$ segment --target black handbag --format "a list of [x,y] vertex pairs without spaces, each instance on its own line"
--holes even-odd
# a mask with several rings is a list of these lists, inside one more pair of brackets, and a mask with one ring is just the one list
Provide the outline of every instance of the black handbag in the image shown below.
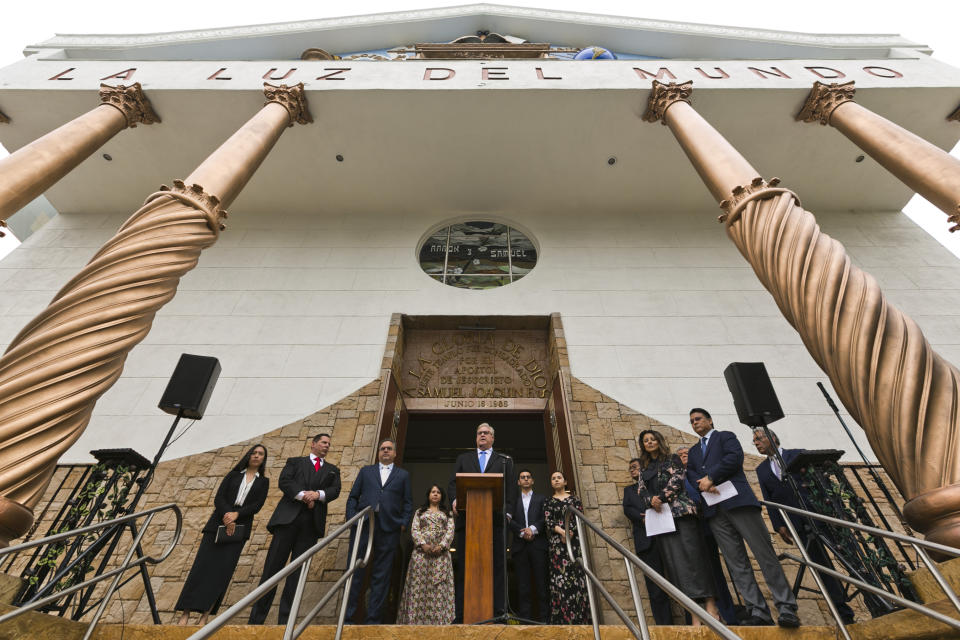
[[247,525],[243,524],[236,524],[234,534],[229,536],[226,531],[226,525],[220,525],[217,529],[214,542],[217,544],[223,544],[241,542],[245,540],[246,529]]

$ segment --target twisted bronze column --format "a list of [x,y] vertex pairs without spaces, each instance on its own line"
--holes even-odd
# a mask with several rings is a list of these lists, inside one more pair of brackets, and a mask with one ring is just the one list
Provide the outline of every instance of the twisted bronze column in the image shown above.
[[887,301],[874,278],[853,264],[842,245],[821,231],[813,215],[802,208],[796,194],[777,186],[778,180],[763,181],[745,159],[690,106],[691,83],[665,85],[655,81],[645,120],[653,122],[661,120],[669,127],[725,213],[720,218],[731,238],[792,326],[797,330],[811,356],[829,377],[845,407],[864,430],[877,457],[908,502],[904,510],[909,524],[933,540],[960,548],[960,371],[933,351],[914,321]]
[[152,124],[160,121],[138,83],[129,87],[101,85],[99,106],[25,146],[0,161],[0,219],[4,219],[17,211],[44,192],[97,150],[112,137],[127,127],[133,128],[138,124]]
[[854,102],[854,81],[841,84],[816,82],[796,120],[804,122],[814,122],[835,127],[855,144],[909,187],[947,214],[951,232],[960,230],[960,161],[934,145]]
[[60,455],[75,442],[85,428],[98,398],[119,378],[128,352],[147,335],[157,310],[174,297],[180,278],[196,265],[201,251],[217,240],[226,206],[234,200],[288,125],[311,122],[302,83],[293,88],[265,86],[267,102],[261,110],[200,165],[188,178],[149,196],[144,204],[94,256],[85,268],[61,289],[47,308],[17,335],[0,362],[0,544],[23,534],[32,522],[32,509],[42,497]]

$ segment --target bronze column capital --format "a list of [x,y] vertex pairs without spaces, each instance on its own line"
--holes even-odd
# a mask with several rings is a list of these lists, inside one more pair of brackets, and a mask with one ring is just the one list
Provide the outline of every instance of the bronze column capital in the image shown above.
[[654,80],[647,110],[642,117],[645,122],[655,122],[661,119],[670,129],[717,202],[737,201],[737,188],[745,189],[759,179],[759,174],[723,137],[698,114],[691,104],[692,82],[664,84]]
[[127,127],[135,128],[138,123],[146,125],[162,122],[155,112],[149,100],[145,95],[139,82],[128,87],[123,85],[112,86],[101,83],[99,91],[101,105],[107,105],[117,108],[124,116],[127,122]]
[[304,125],[314,122],[307,105],[304,86],[302,82],[290,87],[284,84],[277,86],[265,83],[263,88],[266,99],[265,104],[276,103],[285,107],[289,113],[290,121],[289,127],[293,127],[294,123]]
[[800,111],[796,116],[796,120],[807,123],[818,121],[824,126],[830,124],[830,119],[835,109],[842,104],[853,101],[855,93],[854,81],[843,83],[823,83],[816,81]]
[[303,83],[292,87],[275,87],[265,88],[267,100],[261,110],[188,176],[183,182],[195,186],[202,185],[201,189],[217,200],[220,207],[225,208],[235,199],[279,138],[283,130],[297,122],[305,124],[312,121],[307,106]]
[[826,85],[816,81],[804,105],[795,119],[806,122],[818,121],[833,126],[866,153],[905,184],[947,214],[953,232],[960,228],[960,161],[943,150],[853,101],[854,91],[853,82]]
[[[955,443],[960,435],[960,371],[934,351],[914,321],[888,301],[874,278],[853,264],[842,245],[821,231],[812,213],[804,210],[793,193],[777,186],[777,181],[763,182],[745,159],[688,104],[678,101],[662,116],[716,199],[723,202],[727,233],[775,301],[784,317],[799,334],[808,352],[829,378],[843,405],[863,428],[873,450],[899,490],[910,501],[904,511],[910,524],[936,542],[960,547],[960,469],[955,461]],[[826,118],[835,126],[840,115],[861,109],[853,101],[836,104],[833,98],[821,104],[815,119]],[[833,115],[824,112],[833,103]]]
[[97,107],[19,149],[0,161],[0,220],[8,217],[42,194],[119,132],[138,123],[147,124],[160,121],[141,89],[138,82],[130,87],[100,85],[100,103]]
[[656,122],[663,119],[662,124],[667,125],[664,117],[668,108],[679,101],[691,104],[690,98],[693,88],[692,80],[682,83],[664,83],[654,80],[648,102],[647,108],[641,119],[647,122]]

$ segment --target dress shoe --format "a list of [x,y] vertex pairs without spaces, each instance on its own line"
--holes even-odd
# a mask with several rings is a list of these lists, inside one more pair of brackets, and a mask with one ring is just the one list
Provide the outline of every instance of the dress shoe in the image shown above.
[[782,627],[791,628],[795,628],[800,626],[800,621],[798,617],[793,611],[785,610],[779,614],[777,624]]

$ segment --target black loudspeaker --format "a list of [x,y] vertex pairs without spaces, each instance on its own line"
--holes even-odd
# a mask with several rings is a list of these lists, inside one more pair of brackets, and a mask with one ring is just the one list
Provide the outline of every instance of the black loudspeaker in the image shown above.
[[182,411],[183,418],[201,419],[219,376],[221,368],[218,358],[183,353],[180,358],[160,401],[159,408],[168,413],[175,415]]
[[760,426],[771,423],[784,417],[782,409],[763,363],[735,363],[730,364],[724,371],[724,376],[733,399],[740,423],[751,426]]

